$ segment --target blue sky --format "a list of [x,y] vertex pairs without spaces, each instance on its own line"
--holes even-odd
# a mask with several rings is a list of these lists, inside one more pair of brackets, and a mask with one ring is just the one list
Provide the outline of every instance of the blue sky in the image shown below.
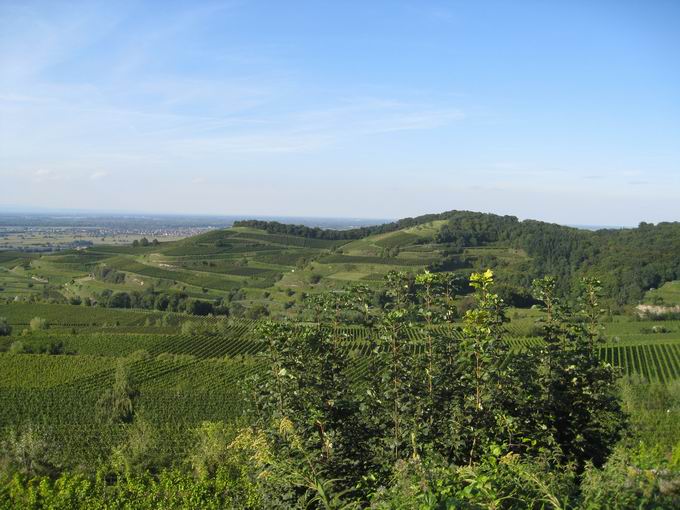
[[680,220],[680,2],[674,1],[388,1],[258,1],[36,2],[3,0],[0,4],[0,172],[3,206],[187,213],[367,217],[400,217],[452,209],[480,210],[566,223],[632,225],[642,221]]

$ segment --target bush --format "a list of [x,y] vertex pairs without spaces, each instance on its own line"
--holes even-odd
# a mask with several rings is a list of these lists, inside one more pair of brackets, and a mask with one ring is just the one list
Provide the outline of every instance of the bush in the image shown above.
[[181,334],[191,336],[199,334],[203,329],[201,323],[194,321],[184,321],[181,326]]
[[11,344],[8,352],[12,354],[20,354],[25,352],[25,347],[22,341],[16,341]]
[[266,305],[260,304],[251,307],[246,310],[245,315],[247,319],[255,320],[263,318],[269,316],[270,312]]
[[42,474],[48,474],[53,471],[53,467],[50,461],[50,451],[49,447],[50,443],[45,433],[39,429],[29,425],[24,428],[19,430],[11,429],[6,438],[0,445],[0,450],[3,460],[3,464],[7,464],[19,473],[30,476]]
[[12,328],[7,321],[7,319],[3,317],[0,317],[0,336],[7,336],[11,335],[12,329]]
[[163,465],[165,461],[159,454],[158,444],[160,439],[158,432],[151,423],[138,417],[132,424],[125,427],[126,437],[124,441],[112,451],[111,464],[115,471],[129,475],[138,474]]
[[47,320],[39,317],[34,317],[30,322],[29,324],[32,331],[36,331],[45,330],[49,328],[49,324]]
[[[680,465],[670,465],[663,469],[653,469],[639,466],[639,459],[623,448],[618,448],[604,467],[600,469],[590,467],[585,471],[581,485],[582,496],[581,507],[591,509],[666,508],[680,508]],[[657,465],[664,462],[659,458]]]
[[228,454],[229,445],[235,435],[232,427],[222,422],[215,422],[205,421],[194,431],[195,439],[195,443],[188,455],[188,461],[196,475],[200,478],[205,478],[214,474],[219,466],[224,464]]

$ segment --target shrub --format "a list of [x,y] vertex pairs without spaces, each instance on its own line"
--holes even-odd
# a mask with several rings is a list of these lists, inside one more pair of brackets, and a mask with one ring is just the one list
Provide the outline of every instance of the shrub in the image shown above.
[[34,317],[30,322],[29,324],[32,331],[36,331],[45,330],[49,328],[49,324],[47,320],[39,317]]
[[18,472],[30,476],[50,473],[53,469],[49,459],[50,455],[49,446],[49,442],[44,432],[30,425],[20,430],[10,430],[6,439],[1,443],[0,447],[5,463],[12,467]]
[[25,352],[25,347],[22,341],[16,341],[11,344],[8,352],[12,354],[20,354]]
[[269,316],[270,312],[266,305],[260,304],[251,307],[246,310],[245,315],[246,319],[256,320],[265,317]]
[[2,317],[0,317],[0,336],[8,336],[11,334],[12,330],[11,326],[8,323],[6,318]]
[[195,443],[188,455],[188,461],[197,476],[201,478],[205,478],[214,474],[219,466],[223,464],[228,454],[228,447],[233,438],[234,434],[231,427],[223,422],[215,422],[205,421],[194,431],[195,439]]
[[126,426],[126,437],[124,441],[112,451],[111,464],[114,470],[127,475],[134,474],[140,474],[152,468],[156,468],[160,466],[164,463],[164,459],[158,456],[158,451],[159,436],[158,432],[151,423],[138,417],[131,425]]

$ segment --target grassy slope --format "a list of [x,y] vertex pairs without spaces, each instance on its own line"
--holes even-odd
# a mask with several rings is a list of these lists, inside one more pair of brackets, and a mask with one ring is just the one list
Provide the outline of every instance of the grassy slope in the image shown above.
[[680,281],[673,281],[671,282],[667,282],[659,288],[648,291],[645,296],[644,303],[665,306],[680,306]]

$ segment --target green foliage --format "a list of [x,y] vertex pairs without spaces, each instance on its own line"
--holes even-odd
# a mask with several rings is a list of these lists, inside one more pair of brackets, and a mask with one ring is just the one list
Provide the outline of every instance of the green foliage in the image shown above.
[[125,436],[123,441],[112,450],[110,462],[112,467],[117,473],[132,474],[139,474],[162,467],[166,460],[158,453],[157,444],[160,440],[159,435],[153,424],[146,420],[138,417],[132,423],[125,426]]
[[50,444],[47,434],[41,429],[29,424],[15,429],[10,429],[0,443],[0,466],[4,465],[5,469],[29,476],[50,473],[54,470],[50,460]]
[[12,331],[12,328],[7,321],[8,320],[4,317],[0,317],[0,336],[7,336],[11,335]]
[[99,265],[94,268],[92,273],[94,277],[98,280],[115,284],[119,284],[124,283],[125,279],[125,273],[117,271],[112,268],[105,265]]
[[[606,509],[622,510],[632,508],[647,509],[678,508],[680,504],[680,464],[676,463],[668,464],[664,459],[642,447],[631,450],[618,447],[601,470],[589,465],[583,475],[581,486],[582,493],[580,503],[581,507],[595,510]],[[647,458],[651,452],[654,457],[654,467],[640,465],[641,456]]]
[[133,408],[133,400],[136,392],[130,387],[129,380],[129,371],[126,359],[122,358],[118,360],[115,372],[113,386],[104,392],[98,401],[96,410],[99,420],[105,423],[114,423],[121,422],[128,423],[132,421],[134,409]]
[[[315,480],[314,484],[298,484],[288,504],[313,496],[310,487],[325,484],[341,493],[351,488],[361,493],[389,483],[402,467],[423,462],[433,466],[484,467],[488,455],[518,457],[520,464],[540,456],[564,466],[576,463],[578,473],[590,459],[601,466],[620,433],[623,415],[615,395],[614,373],[597,358],[599,308],[596,281],[586,281],[578,313],[572,313],[555,301],[553,280],[537,282],[537,292],[548,310],[545,328],[547,348],[531,350],[522,357],[508,358],[508,346],[503,340],[505,319],[503,301],[492,291],[493,272],[472,273],[469,283],[474,290],[475,306],[465,313],[460,340],[434,325],[452,320],[455,282],[428,272],[413,278],[403,273],[389,273],[385,303],[375,323],[375,342],[365,381],[345,382],[347,360],[318,329],[307,329],[296,337],[289,325],[270,324],[260,332],[269,344],[265,354],[271,373],[256,380],[254,393],[259,415],[258,425],[268,432],[276,458],[282,459],[288,472]],[[541,477],[513,472],[515,487],[500,499],[510,498],[529,480],[536,485],[537,501],[561,504]],[[332,295],[317,308],[326,322],[332,321],[338,310],[358,300],[351,293]],[[410,325],[421,318],[428,326],[422,348],[411,349]],[[340,401],[353,418],[332,419]],[[361,444],[363,448],[342,450],[341,445]],[[348,428],[348,423],[361,423],[357,429]]]
[[38,317],[34,317],[30,322],[30,327],[32,331],[36,331],[45,330],[49,328],[49,324],[47,320],[43,318]]
[[225,464],[229,457],[229,447],[235,435],[233,426],[228,425],[223,422],[216,422],[204,421],[194,430],[195,438],[195,444],[188,454],[188,462],[198,478],[206,478],[215,474],[220,465]]
[[11,354],[20,354],[25,352],[26,350],[24,343],[21,341],[17,340],[12,343],[9,348],[8,352]]
[[[54,327],[21,338],[26,352],[36,352],[52,343],[77,356],[0,355],[0,401],[0,425],[15,430],[30,421],[50,424],[49,440],[60,448],[45,453],[64,473],[60,479],[0,478],[0,507],[41,506],[71,508],[94,506],[95,496],[115,507],[167,506],[255,508],[353,508],[371,505],[376,508],[605,508],[607,499],[633,505],[671,504],[680,450],[676,445],[678,416],[675,404],[676,323],[662,323],[667,332],[645,332],[646,322],[613,321],[605,326],[616,339],[603,335],[597,281],[587,280],[571,307],[563,300],[554,279],[537,281],[535,297],[544,309],[507,313],[490,271],[473,274],[468,283],[449,273],[390,273],[383,292],[374,293],[361,285],[306,298],[308,324],[245,320],[53,305],[20,306],[0,305],[12,324],[26,324],[35,313],[48,318]],[[629,364],[620,354],[632,347],[643,356],[630,362],[634,372],[645,370],[653,384],[642,380],[623,386],[624,404],[633,425],[620,444],[628,453],[609,455],[623,429],[613,364]],[[66,470],[95,470],[99,459],[107,459],[100,475],[81,477]],[[460,293],[474,290],[460,322]],[[122,325],[110,331],[89,332],[118,321]],[[617,488],[598,491],[597,484],[607,482]],[[190,475],[167,467],[171,465],[192,471]],[[238,390],[244,380],[248,380],[243,397]],[[7,337],[0,349],[17,340]],[[13,460],[7,473],[18,470]]]
[[566,460],[575,462],[580,471],[588,460],[599,466],[603,464],[624,427],[623,413],[620,402],[615,390],[616,372],[610,365],[602,362],[599,358],[597,348],[603,341],[602,330],[598,321],[603,312],[599,302],[600,285],[596,279],[584,279],[581,287],[577,313],[572,312],[556,295],[555,279],[545,278],[534,283],[536,298],[541,301],[546,315],[542,322],[546,347],[541,352],[541,358],[545,369],[543,386],[545,392],[543,404],[553,420],[554,437]]
[[267,323],[262,325],[260,333],[267,343],[268,349],[262,354],[270,371],[258,374],[251,380],[248,393],[255,403],[255,423],[266,432],[275,454],[285,460],[284,473],[296,480],[294,494],[286,494],[280,504],[284,505],[308,496],[310,488],[319,496],[319,491],[326,482],[337,480],[338,490],[347,490],[353,486],[367,459],[362,438],[364,431],[360,424],[358,402],[346,393],[352,386],[347,374],[349,359],[345,350],[340,348],[337,340],[319,328],[308,328],[296,332],[287,324]]

